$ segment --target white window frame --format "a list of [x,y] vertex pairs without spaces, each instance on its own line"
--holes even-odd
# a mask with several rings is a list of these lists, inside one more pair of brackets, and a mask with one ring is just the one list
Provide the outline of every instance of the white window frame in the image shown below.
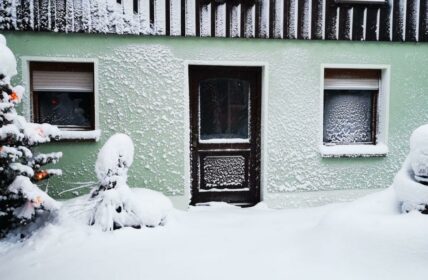
[[[382,156],[386,156],[388,153],[388,134],[389,112],[390,79],[390,65],[360,64],[321,64],[320,95],[320,117],[319,150],[322,157],[359,157]],[[324,86],[325,78],[324,76],[326,68],[331,69],[368,69],[379,70],[381,74],[379,86],[379,90],[377,104],[377,114],[376,119],[377,123],[376,140],[376,144],[347,144],[325,145],[323,140],[324,122]]]
[[89,140],[98,141],[101,134],[99,127],[99,113],[98,90],[98,59],[92,58],[80,58],[58,57],[25,56],[21,58],[22,64],[23,81],[26,89],[26,93],[22,101],[23,107],[23,114],[27,120],[33,121],[33,97],[30,88],[31,83],[30,76],[30,62],[55,62],[62,63],[60,62],[87,63],[93,63],[94,67],[94,111],[95,109],[94,115],[95,117],[93,130],[81,130],[77,131],[61,129],[61,140]]

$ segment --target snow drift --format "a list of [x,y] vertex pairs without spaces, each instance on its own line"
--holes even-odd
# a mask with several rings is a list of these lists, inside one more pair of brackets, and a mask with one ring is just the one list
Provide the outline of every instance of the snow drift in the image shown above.
[[408,212],[412,210],[418,210],[423,212],[427,210],[428,200],[428,125],[423,125],[416,129],[412,134],[410,138],[410,152],[401,169],[396,175],[393,182],[393,188],[394,188],[398,198],[402,204],[402,209],[404,212]]
[[[112,136],[104,145],[99,152],[95,167],[96,174],[99,181],[99,186],[94,189],[91,194],[91,200],[94,204],[93,212],[90,218],[90,224],[96,225],[100,227],[105,231],[127,227],[139,228],[142,226],[147,226],[152,227],[164,224],[166,217],[164,210],[169,208],[170,203],[168,199],[159,193],[151,192],[153,200],[145,203],[151,204],[151,207],[147,207],[137,200],[127,184],[128,170],[132,164],[134,155],[134,145],[131,139],[127,135],[118,133]],[[150,191],[146,190],[147,194]]]

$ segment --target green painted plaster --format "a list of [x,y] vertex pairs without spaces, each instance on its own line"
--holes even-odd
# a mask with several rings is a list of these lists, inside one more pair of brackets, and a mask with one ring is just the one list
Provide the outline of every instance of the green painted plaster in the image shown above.
[[[162,191],[170,195],[181,195],[189,190],[185,183],[185,134],[187,123],[185,80],[185,60],[225,61],[259,61],[267,64],[268,100],[265,145],[266,149],[266,192],[276,192],[377,188],[386,187],[391,183],[394,173],[398,170],[408,151],[408,139],[412,130],[428,121],[428,81],[427,76],[428,44],[402,43],[314,41],[217,39],[203,38],[175,38],[73,34],[29,33],[5,33],[8,44],[19,59],[23,56],[98,58],[99,84],[99,117],[102,136],[99,142],[68,142],[45,145],[39,150],[48,151],[64,151],[64,156],[58,166],[65,171],[61,178],[52,178],[49,184],[54,194],[73,187],[76,182],[95,181],[94,164],[98,150],[108,137],[115,132],[129,133],[136,145],[135,162],[130,171],[130,185],[136,187],[147,187]],[[346,158],[322,159],[318,151],[318,136],[320,132],[320,65],[325,63],[344,64],[386,64],[391,66],[389,134],[388,140],[390,152],[385,158]],[[20,63],[19,74],[14,81],[20,83],[22,78],[22,68]],[[60,197],[69,197],[72,193],[67,193]]]

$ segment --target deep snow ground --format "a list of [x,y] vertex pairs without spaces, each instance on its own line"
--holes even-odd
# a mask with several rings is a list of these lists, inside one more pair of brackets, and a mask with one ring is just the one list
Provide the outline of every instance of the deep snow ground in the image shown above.
[[243,209],[219,203],[209,207],[194,207],[187,212],[171,210],[166,227],[137,229],[129,228],[111,232],[102,232],[95,228],[84,225],[70,205],[65,205],[61,213],[61,221],[46,227],[28,240],[19,244],[0,242],[0,279],[205,279],[417,279],[425,279],[428,274],[428,217],[417,212],[400,214],[393,190],[388,189],[350,203],[334,204],[315,208],[284,210],[267,209],[262,203],[253,208]]

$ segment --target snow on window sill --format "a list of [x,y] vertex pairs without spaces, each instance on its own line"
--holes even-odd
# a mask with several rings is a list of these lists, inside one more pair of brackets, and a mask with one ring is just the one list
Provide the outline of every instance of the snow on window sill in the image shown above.
[[61,130],[61,136],[60,140],[67,140],[80,141],[78,140],[87,141],[96,141],[96,143],[99,139],[101,134],[101,130],[78,131],[65,130]]
[[388,152],[388,148],[386,144],[381,143],[374,145],[335,145],[331,146],[321,145],[320,148],[320,152],[322,157],[373,157],[386,156]]

